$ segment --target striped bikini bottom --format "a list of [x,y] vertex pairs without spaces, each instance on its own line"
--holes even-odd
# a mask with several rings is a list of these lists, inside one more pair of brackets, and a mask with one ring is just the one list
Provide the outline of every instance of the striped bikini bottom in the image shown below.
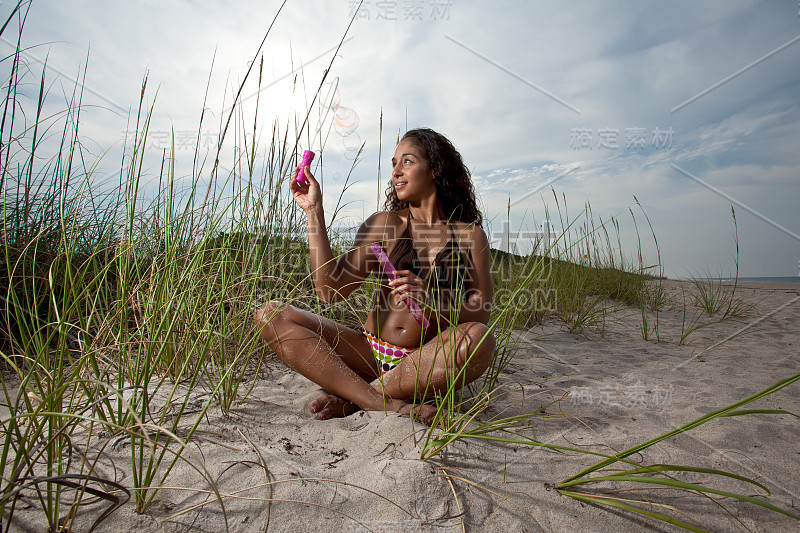
[[386,342],[362,328],[362,334],[366,337],[370,344],[376,360],[381,369],[382,374],[388,372],[397,366],[405,356],[412,352],[413,348],[406,348]]

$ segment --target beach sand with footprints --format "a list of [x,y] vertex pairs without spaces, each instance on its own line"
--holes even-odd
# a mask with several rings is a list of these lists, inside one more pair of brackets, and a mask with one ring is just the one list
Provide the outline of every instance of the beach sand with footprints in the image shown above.
[[[559,452],[539,446],[468,438],[457,440],[428,462],[419,459],[428,428],[396,414],[358,412],[341,420],[317,421],[308,411],[308,403],[320,393],[316,386],[273,359],[262,369],[248,398],[225,418],[212,408],[146,514],[135,514],[133,498],[98,525],[96,531],[133,532],[168,531],[334,531],[338,532],[587,531],[678,531],[676,527],[625,510],[578,501],[554,490],[553,485],[600,461],[600,457],[575,451]],[[680,304],[658,312],[658,338],[642,339],[640,308],[618,306],[602,323],[572,334],[560,321],[550,320],[527,331],[516,331],[516,354],[501,375],[501,392],[477,418],[483,421],[528,414],[524,427],[493,435],[511,439],[530,438],[545,444],[608,455],[622,451],[755,393],[798,372],[800,362],[800,284],[743,283],[736,291],[753,309],[748,317],[705,325],[681,341],[684,318]],[[718,419],[630,456],[629,460],[645,465],[663,463],[724,470],[754,480],[768,488],[771,494],[744,482],[691,471],[677,476],[681,480],[761,498],[794,514],[800,513],[800,421],[787,414],[756,414]],[[574,487],[575,492],[651,502],[630,504],[670,515],[710,531],[796,531],[797,521],[753,504],[676,489],[619,482]],[[130,450],[126,439],[95,439],[88,456],[102,452],[94,472],[130,487]],[[800,414],[798,383],[748,405],[748,409],[780,409]],[[42,513],[21,503],[15,511],[11,531],[45,531]],[[87,530],[108,504],[100,502],[82,507],[75,530]],[[692,283],[666,281],[674,303],[692,291]],[[608,475],[624,466],[618,462],[603,471]],[[222,498],[222,505],[207,480],[211,479]],[[206,401],[198,387],[196,405]]]

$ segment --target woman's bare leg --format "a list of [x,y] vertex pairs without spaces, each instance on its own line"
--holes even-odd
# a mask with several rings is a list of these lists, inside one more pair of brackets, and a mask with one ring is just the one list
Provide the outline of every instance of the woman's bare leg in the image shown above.
[[260,334],[286,365],[322,387],[331,394],[323,396],[312,402],[310,410],[322,419],[349,414],[357,406],[367,410],[384,410],[400,412],[406,403],[400,400],[386,397],[367,383],[378,375],[377,367],[369,344],[360,332],[345,327],[333,321],[279,302],[270,302],[256,314],[256,319],[260,328]]
[[[449,378],[457,374],[469,359],[462,386],[478,378],[491,363],[495,347],[495,339],[491,334],[481,342],[488,327],[479,323],[468,323],[452,328],[404,358],[397,367],[380,378],[370,345],[361,333],[330,320],[279,302],[270,302],[256,314],[262,336],[285,364],[321,386],[330,393],[315,399],[310,406],[310,411],[320,419],[345,416],[361,407],[367,410],[386,410],[410,414],[413,406],[401,400],[417,397],[422,398],[445,391],[449,385]],[[421,406],[413,414],[421,419],[429,422],[436,410],[433,406]]]
[[[442,394],[448,389],[452,379],[466,364],[466,370],[460,379],[459,387],[466,385],[481,376],[491,363],[496,345],[494,337],[490,332],[487,336],[488,327],[480,323],[463,323],[454,328],[450,328],[417,350],[404,357],[400,364],[381,378],[373,382],[373,387],[381,387],[384,395],[393,398],[424,398],[436,394]],[[436,410],[433,406],[422,406],[418,414],[421,419],[432,417]]]

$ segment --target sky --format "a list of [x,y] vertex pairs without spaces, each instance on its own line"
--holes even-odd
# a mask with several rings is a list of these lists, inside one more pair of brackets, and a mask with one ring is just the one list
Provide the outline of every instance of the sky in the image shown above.
[[[214,145],[235,93],[255,58],[256,66],[244,84],[238,116],[248,125],[256,121],[260,148],[268,142],[274,124],[292,123],[310,108],[310,133],[302,137],[299,150],[309,148],[323,154],[314,170],[323,183],[327,208],[332,211],[350,173],[342,220],[357,221],[375,211],[390,174],[390,160],[398,135],[410,128],[428,126],[450,137],[471,170],[493,245],[522,252],[548,216],[556,231],[577,218],[589,204],[595,221],[618,220],[625,253],[635,257],[638,242],[631,212],[635,215],[646,264],[662,263],[665,275],[675,278],[733,275],[736,249],[731,206],[736,212],[740,276],[800,276],[800,4],[796,1],[581,2],[436,0],[365,1],[355,14],[356,1],[308,0],[215,2],[208,0],[130,0],[123,2],[43,0],[32,2],[22,38],[27,64],[46,73],[49,106],[61,106],[85,71],[81,141],[97,162],[98,184],[116,181],[125,133],[132,130],[143,82],[147,75],[146,103],[153,106],[149,147],[157,159],[174,131],[178,170],[189,176],[198,134],[201,149]],[[0,38],[3,56],[13,51],[17,34],[8,29]],[[316,103],[310,104],[328,66],[332,65]],[[0,4],[4,21],[15,5],[7,0]],[[263,55],[263,71],[259,90],[258,63]],[[363,151],[352,169],[354,154],[363,143]],[[256,52],[274,20],[260,53]],[[645,215],[657,239],[657,249]]]

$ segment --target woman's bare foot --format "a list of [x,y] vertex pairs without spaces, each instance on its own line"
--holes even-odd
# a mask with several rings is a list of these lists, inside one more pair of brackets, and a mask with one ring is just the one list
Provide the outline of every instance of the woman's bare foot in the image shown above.
[[[324,394],[313,401],[310,405],[309,409],[311,413],[315,414],[319,420],[325,420],[333,418],[345,417],[360,408],[354,403],[332,394]],[[433,422],[438,410],[436,406],[424,403],[420,404],[404,403],[398,410],[399,414],[410,417],[414,420],[430,426]]]
[[429,426],[433,423],[438,410],[436,406],[424,403],[418,404],[407,403],[399,409],[399,413],[405,416],[409,416],[414,420]]
[[311,413],[315,414],[319,420],[325,420],[333,418],[344,417],[359,409],[355,403],[345,400],[333,394],[325,394],[312,401],[309,408]]

